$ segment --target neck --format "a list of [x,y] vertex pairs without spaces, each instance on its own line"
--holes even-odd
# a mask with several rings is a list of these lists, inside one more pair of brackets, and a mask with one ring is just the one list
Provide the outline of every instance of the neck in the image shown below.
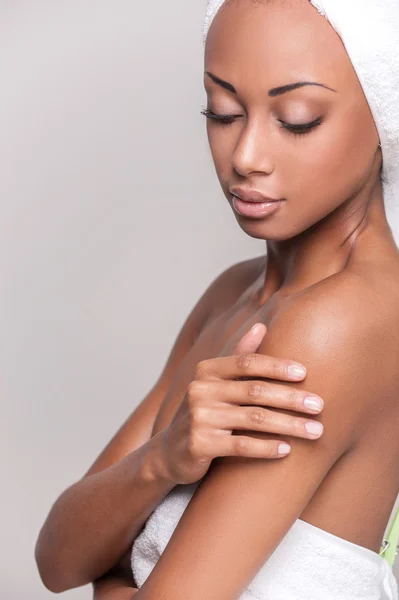
[[361,240],[370,239],[374,235],[384,236],[388,241],[394,243],[386,216],[380,177],[376,177],[371,183],[366,184],[358,194],[344,203],[326,217],[300,234],[288,240],[278,241],[266,241],[267,252],[263,285],[259,293],[259,301],[262,305],[274,292],[279,291],[284,295],[295,293],[345,269],[355,249]]

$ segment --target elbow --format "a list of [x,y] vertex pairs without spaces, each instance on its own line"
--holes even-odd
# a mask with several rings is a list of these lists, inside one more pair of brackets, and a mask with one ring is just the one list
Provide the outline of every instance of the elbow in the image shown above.
[[39,532],[34,550],[34,556],[41,581],[48,590],[54,593],[60,593],[92,582],[81,569],[73,544],[71,549],[71,543],[67,517],[69,513],[66,509],[69,491],[73,486],[64,491],[53,505],[46,519]]
[[62,585],[57,573],[57,569],[54,569],[54,562],[50,564],[39,538],[36,543],[34,555],[40,578],[44,586],[50,591],[54,593],[59,593],[65,590],[65,586]]
[[40,578],[44,586],[50,591],[54,593],[61,593],[70,589],[83,585],[83,583],[72,582],[70,578],[67,575],[67,570],[61,567],[63,563],[59,556],[52,552],[48,552],[43,541],[39,535],[35,548],[34,555]]
[[47,569],[45,562],[40,554],[36,546],[35,551],[35,558],[40,578],[44,586],[51,592],[58,593],[62,591],[60,588],[59,583],[55,577],[50,575],[51,571],[50,569]]

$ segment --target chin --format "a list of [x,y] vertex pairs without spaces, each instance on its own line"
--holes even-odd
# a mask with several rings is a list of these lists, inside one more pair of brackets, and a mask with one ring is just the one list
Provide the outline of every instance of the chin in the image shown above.
[[241,221],[237,219],[239,225],[244,233],[255,239],[261,239],[267,241],[285,241],[293,238],[303,232],[301,231],[296,231],[293,227],[290,228],[287,223],[283,223],[283,225],[277,226],[272,224],[271,222],[267,223],[256,220],[250,221],[246,219],[245,224]]

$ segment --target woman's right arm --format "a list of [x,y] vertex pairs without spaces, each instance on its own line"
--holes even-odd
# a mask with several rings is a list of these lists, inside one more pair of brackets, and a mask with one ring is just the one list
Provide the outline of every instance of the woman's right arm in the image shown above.
[[156,384],[128,418],[83,477],[64,491],[54,503],[39,534],[35,549],[35,556],[40,575],[45,586],[53,592],[60,592],[90,583],[107,573],[129,549],[149,516],[166,495],[176,484],[164,471],[159,448],[160,435],[151,438],[154,421],[175,373],[200,332],[215,302],[219,300],[232,277],[240,278],[247,268],[248,261],[244,261],[229,268],[216,278],[199,300],[187,318],[174,344],[163,371]]

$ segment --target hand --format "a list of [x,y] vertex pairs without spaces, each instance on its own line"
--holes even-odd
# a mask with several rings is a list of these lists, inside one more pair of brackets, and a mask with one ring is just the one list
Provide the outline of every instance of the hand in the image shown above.
[[[248,430],[316,439],[316,435],[307,433],[305,426],[309,419],[285,414],[263,408],[262,405],[303,412],[319,413],[324,404],[321,398],[302,390],[296,390],[291,387],[256,379],[257,377],[291,381],[301,381],[307,374],[295,376],[289,374],[287,366],[299,364],[291,361],[255,353],[267,330],[266,326],[259,323],[241,338],[231,356],[204,360],[197,364],[195,378],[189,385],[186,393],[169,426],[160,432],[162,436],[162,459],[167,472],[177,484],[189,484],[201,479],[208,470],[213,459],[219,456],[242,456],[256,458],[281,458],[277,448],[285,441],[273,439],[266,440],[248,436],[234,435],[233,430]],[[304,404],[304,399],[310,396],[321,402],[320,410],[307,408]]]

